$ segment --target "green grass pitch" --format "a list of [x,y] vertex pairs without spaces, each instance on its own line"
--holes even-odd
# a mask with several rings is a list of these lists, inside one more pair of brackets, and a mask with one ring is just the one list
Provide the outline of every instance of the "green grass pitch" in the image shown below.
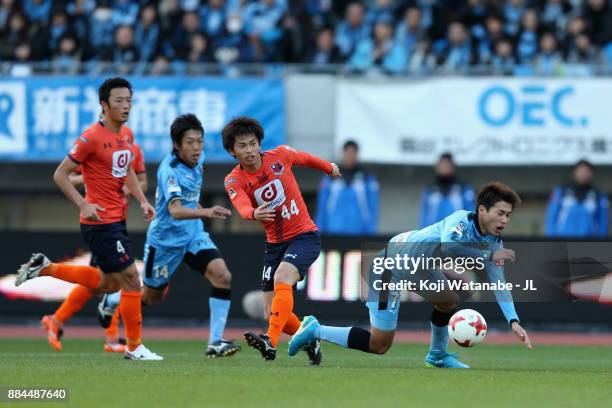
[[540,346],[529,351],[521,346],[497,346],[484,344],[472,349],[459,350],[464,361],[472,366],[471,370],[445,370],[425,368],[422,361],[427,347],[421,344],[396,344],[385,356],[375,356],[324,344],[324,363],[319,367],[308,367],[304,353],[291,358],[286,355],[286,343],[281,345],[276,362],[264,362],[257,352],[243,345],[243,351],[234,357],[213,360],[203,358],[203,341],[148,341],[146,345],[166,358],[164,362],[135,362],[102,352],[101,342],[96,340],[64,340],[64,351],[57,353],[51,350],[44,339],[2,339],[0,343],[0,387],[68,387],[70,401],[62,403],[14,403],[16,407],[72,406],[79,407],[269,407],[363,407],[376,408],[401,406],[408,407],[565,407],[597,407],[609,403],[612,398],[612,347]]

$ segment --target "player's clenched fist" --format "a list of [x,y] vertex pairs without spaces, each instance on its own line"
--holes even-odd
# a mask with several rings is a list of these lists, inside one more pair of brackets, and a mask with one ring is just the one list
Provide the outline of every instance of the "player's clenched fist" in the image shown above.
[[101,221],[101,219],[97,213],[97,211],[105,211],[105,209],[99,205],[86,202],[84,202],[80,209],[80,216],[89,221]]
[[270,203],[264,203],[264,204],[260,206],[254,210],[253,215],[254,219],[260,221],[274,221],[275,215],[275,211],[271,209],[268,208],[268,207]]
[[507,260],[511,262],[514,262],[516,258],[515,252],[513,250],[504,248],[498,250],[494,252],[491,258],[491,260],[495,262],[500,261],[505,261]]
[[155,218],[156,214],[155,208],[149,203],[146,201],[140,204],[140,206],[143,211],[145,219],[145,221],[149,222],[153,220]]
[[333,178],[337,178],[341,176],[340,170],[337,164],[333,163],[331,163],[332,167],[332,172],[328,175]]

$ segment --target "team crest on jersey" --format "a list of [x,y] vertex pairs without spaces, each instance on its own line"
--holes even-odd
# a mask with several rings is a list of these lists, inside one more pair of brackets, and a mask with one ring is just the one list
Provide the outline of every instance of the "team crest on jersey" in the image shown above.
[[462,223],[459,223],[454,227],[452,231],[458,235],[461,238],[465,229],[465,224],[461,222]]
[[227,187],[229,184],[234,183],[237,181],[236,178],[231,178],[229,179],[224,182],[224,186]]
[[237,193],[233,188],[229,188],[228,191],[230,199],[234,199],[236,197]]
[[277,176],[279,176],[283,174],[284,168],[283,164],[280,162],[275,162],[275,163],[271,165],[272,172]]

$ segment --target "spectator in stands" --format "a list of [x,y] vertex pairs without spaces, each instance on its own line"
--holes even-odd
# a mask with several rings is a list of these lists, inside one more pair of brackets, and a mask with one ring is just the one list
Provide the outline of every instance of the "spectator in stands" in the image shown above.
[[160,27],[157,21],[157,10],[153,4],[148,4],[141,9],[139,19],[135,26],[134,37],[135,44],[138,44],[140,53],[140,61],[145,62],[152,61],[156,54],[157,54],[160,35]]
[[67,15],[63,12],[58,12],[52,16],[51,21],[50,27],[46,30],[45,41],[45,48],[50,54],[54,54],[58,51],[59,47],[59,41],[61,37],[67,34],[71,33],[71,28],[69,24]]
[[347,59],[352,55],[360,41],[370,36],[370,28],[365,21],[365,10],[363,5],[357,2],[353,2],[348,5],[346,10],[345,19],[340,22],[336,27],[335,42],[339,49],[343,59]]
[[556,75],[560,70],[562,62],[562,56],[558,49],[557,40],[552,32],[545,32],[540,39],[540,50],[534,61],[534,66],[536,74],[543,75]]
[[131,26],[119,26],[116,31],[115,36],[115,40],[113,46],[106,48],[101,55],[101,61],[114,62],[116,67],[124,72],[128,72],[130,68],[140,60],[140,54],[134,43],[133,30]]
[[209,46],[209,41],[203,33],[199,32],[194,34],[189,38],[190,46],[188,53],[180,59],[191,64],[198,64],[209,63],[213,62],[213,58],[211,50]]
[[472,38],[477,42],[482,41],[486,36],[486,18],[489,12],[489,8],[485,0],[469,0],[465,6],[459,11],[459,19],[465,26],[468,30]]
[[395,41],[398,45],[403,46],[407,54],[410,55],[414,52],[418,41],[426,37],[425,31],[422,27],[421,20],[421,12],[419,8],[414,7],[410,7],[405,11],[403,20],[398,23],[395,34]]
[[17,10],[16,0],[0,0],[0,33],[4,32],[8,26],[9,17]]
[[359,164],[358,157],[358,144],[353,141],[347,141],[343,147],[343,164],[341,168],[342,178],[332,179],[328,177],[323,177],[318,195],[316,223],[322,233],[344,235],[363,235],[376,234],[378,227],[379,193],[378,183],[375,176],[363,170]]
[[410,54],[407,68],[409,73],[420,75],[428,73],[436,67],[436,60],[431,50],[431,42],[425,37],[421,37],[416,44],[411,54]]
[[179,7],[178,0],[161,0],[159,4],[159,9],[160,25],[164,36],[169,36],[181,23],[182,12]]
[[503,27],[503,20],[500,15],[493,13],[487,16],[485,20],[485,25],[486,33],[480,40],[476,41],[477,60],[479,64],[485,65],[490,64],[494,54],[495,54],[495,44],[502,40],[506,39]]
[[225,8],[225,0],[211,0],[201,6],[199,10],[201,27],[201,31],[209,38],[213,41],[217,39],[224,34],[225,28],[226,13]]
[[556,36],[563,35],[569,22],[569,18],[573,11],[573,5],[567,0],[546,0],[539,12],[541,24],[545,30],[552,32]]
[[505,23],[505,30],[507,34],[513,37],[517,35],[519,31],[523,15],[526,9],[525,0],[507,0],[504,5],[503,11],[504,15]]
[[371,71],[374,68],[379,68],[383,71],[389,73],[400,73],[405,70],[407,62],[406,50],[400,44],[393,41],[393,27],[390,21],[386,21],[386,16],[380,21],[375,23],[374,30],[374,38],[364,38],[358,44],[354,53],[348,62],[348,66],[352,71],[361,72]]
[[373,27],[377,22],[382,21],[388,21],[393,22],[395,18],[395,9],[393,0],[374,0],[372,6],[366,14],[365,21],[368,26]]
[[339,49],[334,43],[334,33],[332,28],[326,27],[318,32],[316,42],[316,48],[313,54],[309,59],[308,62],[315,65],[319,68],[323,68],[328,65],[333,64],[338,64],[342,62],[342,58]]
[[424,190],[422,199],[420,223],[421,228],[431,225],[443,219],[458,210],[475,210],[474,191],[472,187],[468,184],[460,182],[457,178],[457,170],[451,153],[445,153],[440,156],[434,168],[435,176],[435,181]]
[[184,13],[179,26],[173,28],[171,34],[166,36],[162,43],[162,52],[170,61],[183,58],[189,53],[190,47],[189,38],[200,31],[200,24],[199,15],[194,11]]
[[583,15],[589,28],[589,37],[591,43],[597,46],[602,46],[612,40],[612,6],[609,0],[586,0],[582,2],[583,4]]
[[52,4],[52,0],[23,0],[23,10],[26,16],[31,23],[43,26],[49,21],[49,17],[51,13]]
[[584,34],[580,34],[574,38],[574,42],[570,47],[566,58],[567,64],[567,72],[570,72],[575,75],[583,75],[587,76],[592,74],[593,65],[597,64],[599,61],[599,56],[596,49],[594,48],[588,35]]
[[89,16],[92,15],[96,7],[96,0],[69,0],[66,6],[66,12],[71,22],[71,24],[75,32],[76,37],[81,47],[87,42]]
[[448,37],[446,43],[439,53],[438,60],[438,64],[448,71],[459,72],[466,70],[468,66],[474,62],[474,56],[472,51],[469,37],[462,23],[458,22],[454,22],[449,25],[448,32]]
[[148,74],[151,76],[162,76],[171,74],[172,70],[170,64],[168,60],[165,56],[160,54],[161,55],[157,55],[152,63]]
[[7,27],[2,33],[2,40],[0,43],[0,58],[10,60],[14,57],[16,47],[21,43],[28,42],[30,38],[28,34],[27,26],[27,22],[24,15],[20,12],[16,10],[8,19]]
[[500,39],[495,45],[495,53],[491,60],[491,65],[493,73],[497,75],[512,75],[517,67],[517,62],[514,55],[513,43],[508,39]]
[[592,185],[594,166],[586,160],[581,160],[573,167],[573,182],[554,188],[548,206],[546,218],[546,235],[550,237],[568,237],[605,238],[608,234],[608,196]]
[[256,55],[255,48],[243,30],[243,24],[242,17],[238,14],[229,14],[226,20],[225,31],[224,35],[216,41],[214,45],[215,51],[215,59],[223,64],[228,64],[238,62],[242,63],[255,61]]
[[86,59],[93,58],[99,58],[101,50],[107,49],[113,45],[115,28],[112,19],[112,10],[106,3],[100,3],[96,8],[90,17],[90,22],[88,26],[89,34],[87,44]]
[[256,60],[262,62],[272,62],[277,60],[278,54],[278,44],[282,35],[282,30],[280,25],[285,9],[279,4],[279,0],[258,0],[247,4],[244,8],[243,16],[244,20],[244,31],[248,36],[253,45],[256,52]]
[[538,17],[534,9],[527,9],[523,14],[521,28],[518,35],[517,50],[518,62],[524,64],[532,63],[538,51],[539,42],[538,39]]
[[112,2],[113,24],[116,26],[126,25],[129,26],[133,26],[136,21],[138,17],[139,11],[139,6],[136,1],[132,0],[115,0]]
[[75,75],[79,73],[80,65],[80,57],[76,37],[69,34],[64,34],[59,39],[58,44],[58,48],[54,54],[51,61],[51,68],[53,73],[67,75]]

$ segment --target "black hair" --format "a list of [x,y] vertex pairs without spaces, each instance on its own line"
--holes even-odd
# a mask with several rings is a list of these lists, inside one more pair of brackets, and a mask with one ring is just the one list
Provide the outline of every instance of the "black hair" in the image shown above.
[[349,148],[353,148],[357,151],[359,151],[359,146],[357,142],[353,140],[347,140],[343,145],[343,151],[345,151]]
[[447,152],[440,154],[438,161],[447,160],[452,161],[450,162],[454,163],[453,155],[451,153]]
[[477,197],[477,208],[481,205],[483,205],[487,211],[497,203],[497,202],[502,201],[509,203],[513,209],[517,206],[521,204],[522,200],[516,192],[508,186],[500,182],[490,182],[483,186],[480,190]]
[[587,166],[592,171],[596,170],[595,169],[594,165],[589,161],[585,159],[580,159],[575,165],[574,163],[573,170],[574,170],[580,166],[583,165]]
[[111,91],[116,88],[128,88],[131,96],[133,91],[130,82],[123,78],[119,77],[110,78],[105,80],[99,88],[98,92],[99,96],[99,102],[105,101],[108,105]]
[[229,152],[230,150],[234,148],[235,141],[238,136],[247,135],[254,135],[260,144],[264,137],[264,130],[260,123],[255,119],[248,117],[241,116],[233,118],[228,124],[226,124],[222,130],[222,139],[225,150]]
[[[174,119],[171,125],[170,129],[171,137],[173,142],[180,146],[183,138],[186,132],[190,130],[194,130],[199,131],[204,135],[204,129],[200,121],[196,115],[190,113],[181,115]],[[173,152],[176,152],[176,150],[173,145]]]

